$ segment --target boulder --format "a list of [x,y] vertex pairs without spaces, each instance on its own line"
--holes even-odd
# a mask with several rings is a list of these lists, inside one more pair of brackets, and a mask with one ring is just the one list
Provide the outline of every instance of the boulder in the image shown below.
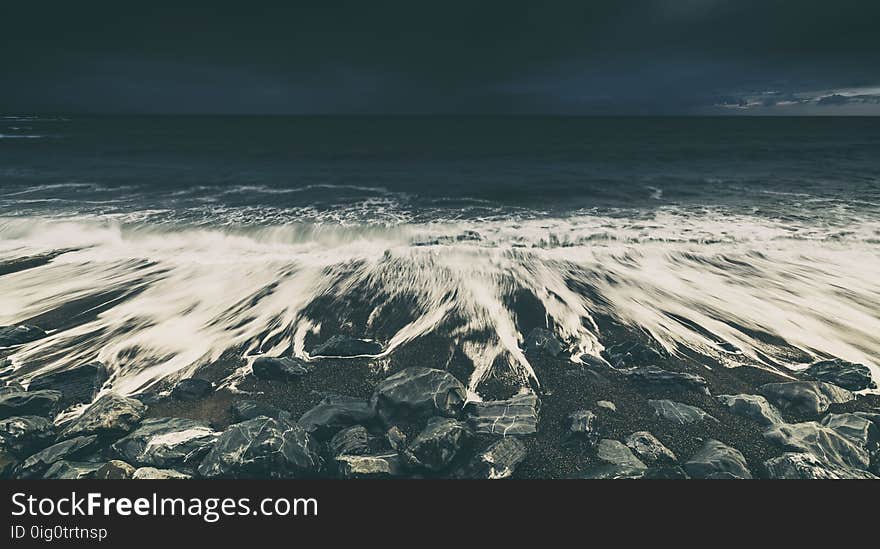
[[839,414],[828,414],[821,421],[822,425],[831,428],[858,446],[867,450],[872,454],[877,451],[880,440],[880,430],[873,422],[861,415],[850,413],[843,413]]
[[385,436],[386,440],[391,448],[396,451],[401,452],[406,450],[408,446],[408,437],[398,426],[392,426],[386,431]]
[[772,405],[763,396],[747,394],[740,394],[736,395],[721,395],[717,397],[720,402],[727,407],[730,413],[750,418],[763,426],[768,426],[784,422],[778,410]]
[[684,468],[691,477],[701,479],[751,479],[752,475],[745,459],[741,452],[719,441],[711,439],[706,441],[702,448],[689,460],[684,464]]
[[68,369],[56,371],[33,378],[28,387],[28,391],[43,390],[53,390],[60,391],[63,395],[59,405],[62,410],[74,404],[91,402],[96,397],[109,375],[105,366],[99,362],[92,362]]
[[626,446],[642,461],[650,466],[661,465],[674,465],[677,461],[676,455],[649,432],[645,431],[631,433],[625,440]]
[[565,351],[565,347],[552,332],[544,328],[536,327],[525,338],[523,347],[526,353],[535,355],[540,354],[552,357],[558,357]]
[[453,375],[445,371],[421,367],[411,367],[403,370],[387,378],[378,384],[373,394],[371,403],[385,423],[391,423],[394,417],[414,418],[438,415],[449,417],[455,417],[461,412],[467,397],[466,389]]
[[760,386],[758,391],[771,402],[783,410],[790,410],[796,413],[811,415],[816,415],[826,412],[832,403],[842,403],[847,402],[855,398],[851,392],[831,384],[815,381],[795,381],[791,382],[771,383]]
[[188,378],[180,381],[173,389],[171,393],[172,398],[183,401],[192,401],[201,399],[209,395],[213,392],[213,383],[207,380],[196,378]]
[[129,463],[142,466],[161,467],[192,466],[199,462],[211,448],[219,435],[206,422],[182,418],[151,418],[145,420],[137,429],[113,444],[111,448],[119,458]]
[[645,386],[662,387],[677,390],[694,390],[705,394],[709,394],[707,383],[703,377],[694,374],[668,371],[655,366],[647,365],[649,366],[637,366],[618,370],[624,375],[633,382]]
[[305,430],[321,439],[326,439],[330,437],[342,428],[357,424],[369,422],[375,418],[375,410],[367,399],[358,398],[341,395],[328,395],[317,405],[304,413],[300,418],[298,422]]
[[131,479],[136,469],[136,468],[126,462],[119,460],[110,460],[102,465],[95,473],[94,478],[99,479]]
[[601,439],[596,447],[596,454],[599,459],[607,463],[621,468],[642,469],[647,469],[646,465],[640,460],[634,456],[631,450],[624,444],[616,440],[606,439]]
[[573,438],[583,440],[591,444],[595,444],[600,438],[597,416],[590,410],[578,410],[569,414],[568,419],[570,423],[569,428],[569,436]]
[[621,368],[627,366],[634,366],[650,364],[665,360],[669,354],[660,347],[656,347],[636,341],[629,341],[610,346],[602,352],[603,358],[609,362],[614,368]]
[[78,462],[62,460],[54,463],[43,475],[43,479],[89,479],[94,478],[97,472],[102,465],[101,463],[83,462]]
[[617,407],[613,402],[605,400],[601,400],[596,402],[596,407],[604,409],[610,412],[617,412]]
[[781,424],[773,426],[764,433],[764,437],[770,442],[775,444],[790,452],[805,453],[811,454],[827,467],[833,469],[846,469],[867,470],[870,463],[870,457],[867,451],[833,429],[817,422],[804,422],[795,424]]
[[59,434],[59,439],[71,438],[77,436],[98,435],[103,440],[109,440],[120,437],[131,431],[140,424],[147,410],[146,406],[138,400],[121,396],[114,393],[108,393],[100,398],[83,412],[80,416],[69,423]]
[[7,479],[12,478],[15,469],[18,464],[18,461],[14,455],[0,448],[0,479]]
[[370,340],[353,338],[341,335],[335,335],[313,349],[310,355],[314,357],[343,357],[370,356],[382,353],[382,346],[377,342]]
[[51,390],[36,390],[27,392],[11,392],[4,394],[0,394],[0,420],[16,416],[52,416],[58,410],[63,399],[62,392]]
[[0,395],[3,395],[11,393],[21,393],[26,392],[26,388],[19,382],[12,381],[0,387]]
[[55,440],[55,426],[50,420],[37,416],[17,416],[0,421],[0,449],[16,456],[22,457],[30,455],[52,444]]
[[141,467],[134,471],[131,478],[137,480],[181,480],[192,479],[191,475],[178,471],[170,469],[160,469],[152,467]]
[[95,450],[98,437],[93,435],[72,438],[48,447],[22,461],[17,467],[15,473],[16,477],[22,479],[40,478],[55,462],[66,460],[76,460],[87,456]]
[[296,380],[309,373],[313,366],[301,359],[293,357],[259,357],[252,363],[252,373],[256,378],[266,380],[287,381]]
[[870,473],[849,468],[840,469],[829,466],[812,454],[788,452],[781,456],[765,461],[764,466],[767,472],[767,476],[772,479],[872,479],[876,477]]
[[527,456],[527,449],[521,441],[513,437],[505,437],[490,445],[486,450],[477,454],[459,475],[464,478],[479,479],[505,479],[511,477],[519,464],[523,462]]
[[424,430],[415,437],[409,445],[407,457],[412,457],[411,466],[435,472],[440,471],[448,467],[460,452],[472,442],[473,434],[464,423],[448,418],[432,418],[428,422]]
[[264,416],[276,419],[290,419],[290,413],[286,411],[266,403],[250,400],[243,400],[233,403],[230,408],[232,417],[235,423],[246,421],[260,416]]
[[251,420],[232,425],[221,435],[198,467],[198,473],[205,478],[295,478],[314,475],[320,471],[322,464],[318,443],[297,423],[265,417],[258,417]]
[[332,456],[345,455],[363,455],[371,453],[375,445],[371,443],[371,437],[366,428],[360,425],[345,428],[334,435],[328,443],[328,447]]
[[384,478],[397,477],[403,475],[403,467],[399,455],[395,452],[367,455],[340,455],[335,458],[338,471],[343,478]]
[[872,378],[870,369],[865,365],[849,362],[839,359],[818,361],[801,372],[803,376],[829,383],[850,391],[858,391],[878,387]]
[[689,424],[708,419],[717,422],[717,419],[698,407],[693,406],[665,399],[659,400],[649,400],[648,402],[658,416],[666,420],[677,423],[681,425]]
[[636,467],[624,466],[607,463],[604,463],[599,465],[590,467],[577,473],[573,474],[571,478],[590,480],[631,480],[644,479],[649,473],[650,469]]
[[36,340],[46,336],[46,332],[37,326],[29,325],[17,325],[15,326],[6,326],[0,327],[0,347],[8,347],[25,344]]
[[482,434],[489,434],[505,436],[512,435],[525,435],[534,434],[537,430],[538,417],[540,402],[537,396],[533,393],[523,393],[506,400],[481,402],[469,402],[466,407],[469,424],[475,432]]

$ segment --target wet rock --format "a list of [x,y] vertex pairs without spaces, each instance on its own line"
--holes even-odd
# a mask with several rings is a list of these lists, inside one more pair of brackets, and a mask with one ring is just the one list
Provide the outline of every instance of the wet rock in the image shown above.
[[790,452],[811,454],[827,467],[833,469],[844,470],[848,469],[867,470],[870,462],[870,457],[867,451],[833,429],[816,422],[804,422],[795,424],[782,424],[771,427],[764,434],[764,438]]
[[298,379],[310,372],[312,368],[310,364],[298,358],[284,357],[259,357],[252,363],[252,373],[256,378],[266,380],[289,381]]
[[14,470],[18,464],[18,461],[14,455],[4,450],[0,449],[0,479],[7,479],[12,478]]
[[408,449],[408,455],[414,459],[411,466],[432,471],[441,471],[451,464],[461,450],[470,444],[473,439],[473,434],[464,423],[448,418],[432,418],[427,424],[424,430],[413,439]]
[[232,417],[235,423],[246,421],[261,416],[270,417],[274,419],[290,419],[290,414],[286,411],[266,403],[250,400],[243,400],[233,403],[230,408]]
[[62,460],[54,463],[43,475],[43,479],[88,479],[95,478],[96,473],[102,465],[101,463],[82,462],[78,462]]
[[637,366],[665,360],[667,354],[662,348],[650,346],[640,342],[634,341],[630,341],[611,346],[602,353],[603,357],[615,368],[621,368],[627,366]]
[[831,428],[858,446],[867,450],[872,454],[877,451],[880,440],[880,429],[869,419],[857,414],[849,413],[844,413],[840,414],[828,414],[821,421],[822,425]]
[[201,399],[209,395],[213,392],[213,383],[207,380],[195,378],[188,378],[180,381],[173,389],[171,393],[172,398],[183,401],[192,401]]
[[544,328],[536,327],[527,335],[524,341],[524,349],[526,353],[533,354],[543,354],[552,357],[558,357],[565,351],[565,347],[552,332]]
[[607,410],[611,412],[617,412],[617,407],[613,402],[605,400],[601,400],[596,402],[596,406]]
[[24,479],[39,478],[56,462],[64,460],[74,460],[85,457],[95,450],[97,439],[97,435],[72,438],[50,446],[25,459],[17,466],[15,474],[16,478]]
[[747,394],[739,394],[737,395],[721,395],[717,397],[720,402],[727,407],[732,414],[743,416],[751,419],[764,426],[768,426],[779,423],[784,423],[783,419],[776,408],[767,401],[763,396]]
[[837,359],[816,362],[802,371],[803,376],[826,382],[851,391],[857,391],[876,387],[876,383],[872,379],[870,369],[866,366]]
[[647,469],[646,465],[640,460],[633,455],[632,451],[624,444],[616,440],[606,439],[601,439],[596,447],[596,454],[599,459],[612,465],[620,468],[641,469]]
[[717,419],[698,407],[693,406],[665,399],[660,400],[649,400],[648,402],[658,416],[666,420],[683,425],[705,420],[707,419],[717,421]]
[[437,416],[455,417],[460,413],[466,400],[466,388],[451,374],[442,370],[411,366],[383,380],[375,389],[371,402],[382,419],[387,423],[392,423],[392,419],[399,416],[407,418]]
[[691,477],[701,479],[751,479],[752,475],[745,459],[741,452],[719,441],[711,439],[706,441],[703,447],[689,460],[684,464],[684,468]]
[[52,416],[60,408],[63,397],[62,392],[51,390],[36,390],[25,392],[12,392],[0,395],[0,420],[16,416]]
[[814,381],[795,381],[791,382],[771,383],[760,386],[758,391],[771,402],[783,410],[790,410],[797,413],[812,415],[816,415],[826,412],[832,403],[843,403],[855,399],[854,395],[849,391],[827,383]]
[[382,346],[377,342],[370,340],[352,338],[341,335],[336,335],[314,348],[310,355],[314,357],[349,357],[369,355],[376,355],[382,353]]
[[631,433],[625,440],[626,445],[640,460],[649,465],[671,465],[677,463],[677,458],[675,454],[661,443],[656,437],[649,432],[645,431]]
[[519,464],[523,462],[527,456],[527,448],[521,441],[513,437],[504,437],[491,445],[485,450],[476,455],[460,474],[462,478],[481,479],[505,479],[511,477]]
[[403,467],[399,455],[395,452],[371,455],[342,455],[336,457],[337,468],[342,478],[387,478],[401,476],[403,472]]
[[29,384],[29,392],[37,390],[53,390],[60,391],[63,395],[59,405],[62,410],[74,404],[83,403],[89,403],[95,398],[108,377],[108,372],[105,366],[99,362],[92,362],[69,369],[54,372],[36,377]]
[[55,426],[50,420],[37,416],[17,416],[0,421],[0,450],[6,451],[13,455],[21,457],[30,455],[54,443],[55,439]]
[[37,326],[29,325],[18,325],[14,326],[6,326],[0,327],[0,347],[7,347],[29,343],[46,336],[46,332]]
[[94,478],[99,479],[131,479],[136,469],[136,468],[126,462],[119,460],[111,460],[101,466],[95,473]]
[[634,367],[622,369],[619,371],[628,378],[636,383],[643,385],[669,388],[679,390],[695,390],[705,394],[709,394],[706,380],[702,377],[694,374],[668,371],[655,366],[638,366]]
[[568,415],[569,424],[569,436],[576,439],[583,440],[591,444],[595,444],[600,438],[598,426],[598,418],[591,410],[578,410]]
[[537,396],[532,393],[519,394],[507,400],[468,403],[466,407],[468,422],[474,431],[481,434],[489,434],[505,436],[510,435],[525,435],[534,434],[537,430],[538,417],[540,402]]
[[155,467],[172,467],[197,464],[211,448],[219,435],[206,422],[183,418],[151,418],[143,421],[140,427],[113,444],[111,448],[122,460],[137,465]]
[[331,455],[335,456],[342,455],[363,455],[371,453],[371,437],[366,428],[360,425],[356,425],[342,430],[332,437],[328,445]]
[[205,478],[225,477],[230,478],[293,478],[314,475],[322,468],[322,461],[318,444],[298,423],[264,417],[257,418],[232,425],[221,435],[199,466],[198,473]]
[[121,396],[114,393],[108,393],[100,398],[63,429],[59,435],[59,439],[71,438],[77,436],[98,435],[103,440],[109,440],[120,437],[131,431],[140,424],[147,410],[146,406],[138,400]]
[[319,404],[304,413],[300,418],[298,422],[305,430],[321,439],[327,439],[344,427],[369,422],[375,418],[375,410],[367,399],[358,398],[341,395],[330,395],[322,399]]
[[867,472],[855,470],[850,468],[840,469],[829,466],[812,454],[788,452],[778,457],[765,461],[764,466],[767,472],[767,476],[772,479],[858,479],[869,479],[877,477]]
[[191,475],[178,471],[170,469],[160,469],[152,467],[141,467],[134,471],[131,478],[137,480],[181,480],[192,479]]

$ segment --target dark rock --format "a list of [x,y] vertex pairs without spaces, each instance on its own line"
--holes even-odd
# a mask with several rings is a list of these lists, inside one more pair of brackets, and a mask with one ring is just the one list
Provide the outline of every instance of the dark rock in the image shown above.
[[591,444],[595,444],[600,438],[597,416],[591,410],[578,410],[568,415],[570,423],[569,428],[569,436],[575,438],[586,441]]
[[730,413],[750,418],[763,426],[768,426],[783,422],[783,419],[776,408],[767,401],[763,396],[747,394],[739,394],[737,395],[722,395],[718,396],[718,400],[727,407]]
[[313,475],[320,471],[322,463],[317,442],[297,423],[265,417],[257,418],[232,425],[219,437],[213,447],[198,467],[198,473],[205,478],[225,477],[230,478],[294,478]]
[[467,404],[466,409],[469,423],[475,432],[482,434],[490,434],[506,436],[511,435],[523,435],[534,434],[537,430],[538,417],[540,402],[537,396],[532,393],[519,394],[507,400],[480,402],[471,402]]
[[235,401],[231,406],[231,414],[235,423],[246,421],[261,416],[270,417],[274,419],[290,419],[290,414],[286,411],[266,403],[250,400]]
[[43,479],[88,479],[95,478],[96,473],[102,465],[101,463],[82,462],[78,462],[62,460],[54,463],[43,475]]
[[36,390],[27,392],[12,392],[0,395],[0,420],[16,416],[54,416],[64,398],[61,392],[52,390]]
[[812,415],[816,415],[826,412],[832,403],[843,403],[855,399],[854,395],[849,391],[827,383],[814,381],[795,381],[791,382],[771,383],[760,386],[758,391],[771,402],[783,410],[790,410],[797,413]]
[[694,374],[675,372],[664,370],[658,367],[657,366],[638,366],[629,368],[621,369],[620,372],[636,383],[643,385],[663,387],[681,390],[695,390],[705,394],[709,394],[706,380],[702,377]]
[[400,457],[396,452],[371,455],[342,455],[336,457],[337,468],[342,478],[388,478],[402,476],[403,468]]
[[367,399],[358,398],[341,395],[330,395],[322,399],[319,404],[304,413],[300,418],[298,422],[305,430],[321,439],[327,439],[342,428],[356,424],[367,423],[375,418],[375,410]]
[[109,440],[120,437],[134,429],[142,420],[148,408],[138,400],[121,396],[114,393],[108,393],[100,398],[83,412],[80,416],[69,423],[59,434],[59,439],[71,438],[77,436],[97,435],[104,440]]
[[832,384],[851,391],[856,391],[878,387],[872,379],[870,369],[866,366],[837,359],[816,362],[804,370],[802,374],[807,377]]
[[647,469],[646,465],[640,460],[636,458],[628,447],[619,441],[608,439],[601,439],[596,447],[596,454],[599,459],[605,462],[620,468],[641,469]]
[[436,472],[444,469],[449,466],[462,449],[468,446],[473,438],[473,434],[464,423],[448,418],[432,418],[427,424],[424,430],[415,437],[408,448],[408,455],[413,458],[412,466]]
[[645,431],[632,433],[625,440],[626,444],[640,460],[649,465],[673,465],[677,462],[677,458],[675,454],[661,443],[656,437],[649,432]]
[[328,445],[331,456],[346,455],[363,455],[371,453],[373,449],[371,446],[371,438],[366,428],[360,425],[356,425],[342,430],[332,437]]
[[15,326],[8,326],[0,327],[0,347],[8,347],[28,343],[46,336],[46,332],[37,326],[29,325],[19,325]]
[[661,400],[649,400],[648,402],[658,416],[666,420],[674,422],[683,425],[705,420],[709,419],[716,421],[718,420],[703,410],[697,407],[665,399]]
[[180,381],[173,389],[171,393],[172,398],[184,401],[192,401],[201,399],[209,395],[213,392],[213,383],[207,380],[195,378],[189,378]]
[[18,382],[8,382],[8,383],[0,388],[0,395],[3,395],[11,393],[17,393],[26,392],[26,388]]
[[20,457],[28,456],[52,444],[55,440],[55,426],[50,420],[37,416],[17,416],[0,421],[0,449]]
[[370,356],[382,353],[382,346],[377,342],[370,340],[352,338],[341,335],[336,335],[314,348],[310,355],[314,357],[343,357]]
[[644,479],[650,470],[643,467],[633,467],[606,463],[600,465],[594,466],[573,475],[572,478],[591,480],[631,480]]
[[131,479],[136,469],[132,465],[120,460],[111,460],[102,465],[96,472],[94,478],[99,479]]
[[136,465],[156,467],[172,467],[186,465],[192,466],[200,461],[217,439],[218,435],[208,424],[202,421],[182,418],[151,418],[145,420],[138,428],[112,445],[111,449],[123,460]]
[[467,394],[465,387],[451,374],[442,370],[419,367],[412,367],[403,370],[383,380],[376,388],[371,400],[373,406],[385,423],[392,423],[392,419],[399,416],[407,418],[437,416],[455,417],[459,414],[466,400]]
[[552,332],[544,328],[536,327],[527,335],[524,341],[524,349],[526,353],[533,354],[543,354],[552,357],[557,357],[565,351],[565,347]]
[[298,379],[310,372],[312,368],[310,364],[298,358],[282,357],[259,357],[253,362],[252,367],[253,375],[259,379],[270,380],[288,381]]
[[867,451],[833,429],[816,422],[805,422],[794,424],[782,424],[773,426],[764,433],[764,438],[790,452],[810,453],[820,462],[830,469],[839,470],[855,469],[864,471],[868,469],[870,462],[870,457]]
[[870,453],[875,453],[878,448],[878,442],[880,442],[880,429],[869,419],[857,414],[849,413],[844,413],[840,414],[828,414],[821,421],[822,425],[831,428],[858,446],[865,449]]
[[634,366],[643,365],[665,360],[668,354],[661,348],[656,348],[636,341],[617,344],[610,347],[603,351],[603,356],[614,368],[621,368],[627,366]]
[[0,479],[8,479],[12,478],[14,470],[18,464],[16,457],[7,451],[0,449]]
[[408,437],[401,429],[396,426],[393,426],[387,430],[385,436],[390,447],[394,450],[400,452],[405,450],[408,446]]
[[645,472],[644,479],[657,480],[685,480],[690,478],[681,466],[673,465],[668,466],[654,467],[650,468]]
[[134,471],[131,478],[135,480],[183,480],[190,479],[193,477],[186,473],[170,469],[160,469],[152,467],[141,467]]
[[62,410],[74,404],[83,403],[89,403],[95,398],[108,377],[108,372],[105,366],[97,361],[69,369],[57,371],[39,376],[31,380],[28,389],[32,391],[46,389],[60,391],[63,395],[59,405]]
[[22,461],[17,467],[15,473],[16,478],[24,479],[39,478],[56,462],[64,460],[76,460],[84,457],[93,452],[96,446],[97,436],[78,437],[61,442],[48,447]]
[[476,455],[472,460],[458,475],[463,478],[478,479],[506,479],[513,475],[517,467],[527,456],[527,448],[521,441],[514,437],[504,437],[491,445],[485,450]]
[[870,473],[849,468],[839,469],[829,466],[812,454],[806,453],[794,453],[790,452],[764,462],[768,477],[774,479],[872,479],[876,477]]
[[704,445],[693,457],[684,464],[684,468],[691,477],[701,479],[751,479],[752,475],[745,459],[741,452],[719,441],[710,439]]

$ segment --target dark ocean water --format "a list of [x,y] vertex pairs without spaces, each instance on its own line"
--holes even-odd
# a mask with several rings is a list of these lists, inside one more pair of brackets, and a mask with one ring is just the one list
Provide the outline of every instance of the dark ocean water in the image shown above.
[[470,388],[478,394],[480,383],[501,363],[526,383],[539,382],[520,348],[524,321],[511,303],[526,294],[574,354],[600,352],[601,332],[592,319],[599,314],[644,330],[670,350],[687,347],[737,364],[796,369],[812,357],[838,356],[877,367],[880,361],[880,118],[679,118],[183,117],[7,117],[0,119],[0,262],[70,249],[47,265],[0,277],[0,325],[25,321],[79,299],[115,290],[129,295],[92,320],[15,351],[15,364],[51,355],[43,370],[97,357],[116,369],[115,387],[133,393],[163,379],[181,377],[232,348],[250,355],[293,350],[304,357],[305,334],[342,331],[380,340],[387,355],[427,334],[441,334],[473,360]]

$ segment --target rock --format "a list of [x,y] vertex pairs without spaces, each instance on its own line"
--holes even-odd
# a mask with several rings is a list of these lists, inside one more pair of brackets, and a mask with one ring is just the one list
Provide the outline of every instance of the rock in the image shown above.
[[741,452],[719,441],[711,439],[706,441],[703,447],[689,460],[684,464],[684,468],[691,477],[701,479],[751,479],[752,475],[745,459]]
[[601,400],[596,402],[596,406],[607,410],[611,412],[617,412],[617,407],[613,402],[605,400]]
[[628,378],[636,383],[643,385],[662,387],[680,390],[695,390],[705,394],[709,394],[706,380],[702,377],[694,374],[668,371],[655,366],[638,366],[618,370]]
[[266,403],[250,400],[244,400],[233,403],[230,408],[233,419],[235,423],[246,421],[261,416],[270,417],[274,419],[290,419],[290,413],[286,411]]
[[376,388],[371,400],[372,405],[386,424],[391,423],[393,418],[401,416],[409,419],[437,415],[455,417],[461,412],[467,397],[466,389],[453,375],[445,371],[421,367],[409,367],[383,380]]
[[468,422],[475,432],[482,434],[489,434],[505,436],[534,434],[537,430],[538,416],[540,401],[534,393],[526,393],[518,395],[506,400],[482,402],[471,402],[467,404],[466,409],[468,416]]
[[108,377],[108,372],[105,366],[98,362],[92,362],[69,369],[57,371],[39,376],[31,380],[28,388],[30,392],[43,389],[60,391],[63,395],[59,405],[62,410],[74,404],[83,403],[89,403],[95,398]]
[[636,468],[605,463],[597,466],[590,467],[583,471],[572,475],[572,478],[591,480],[629,480],[644,479],[650,470],[645,468]]
[[360,425],[356,425],[342,430],[332,437],[328,445],[331,456],[346,455],[363,455],[371,453],[371,438],[366,428]]
[[867,451],[833,429],[816,422],[805,422],[794,424],[781,424],[773,426],[764,433],[764,437],[770,442],[778,445],[789,452],[807,453],[811,454],[827,467],[833,469],[844,470],[848,469],[867,470],[870,463],[870,457]]
[[850,479],[854,478],[869,479],[877,477],[867,472],[855,470],[850,468],[838,469],[829,466],[810,453],[794,453],[790,452],[764,462],[768,477],[774,479]]
[[102,465],[96,472],[94,478],[99,479],[131,479],[136,469],[132,465],[120,460],[111,460]]
[[601,439],[596,448],[596,454],[599,459],[612,465],[623,468],[642,469],[647,469],[646,465],[640,460],[636,458],[628,447],[619,441],[608,439]]
[[341,395],[328,395],[320,403],[303,414],[298,422],[305,430],[321,439],[327,439],[343,427],[369,422],[375,418],[375,410],[367,399],[357,398]]
[[568,415],[570,423],[569,430],[569,436],[575,438],[583,440],[591,444],[595,444],[599,439],[598,418],[591,410],[578,410]]
[[55,440],[55,427],[53,423],[45,418],[37,416],[17,416],[0,421],[0,450],[6,451],[15,456],[24,457],[32,454],[52,444]]
[[504,437],[491,445],[485,450],[475,456],[462,472],[460,476],[473,479],[506,479],[513,475],[517,467],[527,456],[527,449],[521,441],[513,437]]
[[387,430],[385,436],[390,447],[394,450],[400,452],[405,450],[408,446],[408,437],[401,429],[396,426],[393,426]]
[[794,381],[792,382],[771,383],[759,386],[759,392],[781,409],[809,415],[816,415],[826,412],[832,403],[843,403],[855,399],[854,395],[849,391],[827,383],[814,381]]
[[7,451],[0,449],[0,479],[8,479],[12,477],[15,469],[18,464],[16,457]]
[[379,355],[382,351],[382,346],[377,342],[370,340],[352,338],[341,335],[336,335],[314,348],[310,355],[314,357],[345,357],[366,356]]
[[0,420],[16,416],[52,416],[58,410],[63,399],[62,392],[51,390],[37,390],[26,392],[12,392],[0,395]]
[[763,396],[747,394],[740,394],[736,395],[721,395],[717,397],[720,402],[726,406],[731,413],[749,418],[764,426],[768,426],[779,423],[783,423],[784,421],[777,409],[766,400]]
[[280,357],[259,357],[252,363],[252,371],[254,376],[259,379],[268,380],[289,381],[298,379],[307,374],[311,371],[311,365],[308,363],[298,358]]
[[207,380],[195,378],[189,378],[180,381],[173,389],[171,393],[172,398],[184,401],[192,401],[201,399],[209,395],[213,392],[213,383]]
[[0,395],[3,395],[11,393],[21,393],[26,392],[26,388],[17,382],[9,382],[0,388]]
[[608,348],[602,353],[603,357],[615,368],[621,368],[625,366],[635,366],[647,364],[665,360],[668,354],[661,348],[657,348],[635,341],[631,341],[614,345]]
[[424,430],[413,439],[408,449],[408,455],[413,458],[412,466],[434,472],[440,471],[449,466],[459,453],[473,441],[473,434],[464,423],[448,418],[432,418],[427,424]]
[[673,465],[677,462],[677,458],[675,454],[661,443],[656,437],[649,432],[645,431],[641,431],[630,434],[625,440],[626,446],[631,449],[638,458],[645,463],[652,466],[657,465]]
[[95,478],[96,473],[102,465],[101,463],[81,462],[76,462],[63,460],[54,463],[43,475],[43,479],[86,479]]
[[146,406],[138,400],[121,396],[114,393],[108,393],[100,398],[85,410],[82,415],[70,422],[59,434],[59,439],[71,438],[77,436],[98,435],[103,440],[109,440],[120,437],[131,431],[140,424],[147,410]]
[[693,423],[709,419],[716,421],[718,420],[703,410],[697,407],[665,399],[661,400],[649,400],[648,402],[658,416],[669,421],[675,422],[681,425]]
[[403,469],[398,453],[384,453],[373,455],[342,455],[336,457],[337,468],[342,478],[387,478],[401,476]]
[[64,460],[74,460],[85,457],[95,449],[97,437],[93,435],[73,438],[48,447],[27,458],[18,465],[15,474],[17,478],[24,479],[39,478],[56,462]]
[[151,418],[145,420],[138,428],[112,445],[111,449],[123,460],[136,465],[156,467],[192,466],[200,461],[217,439],[218,435],[208,424],[202,421],[182,418]]
[[131,478],[137,480],[181,480],[192,479],[191,475],[178,471],[170,469],[160,469],[152,467],[141,467],[134,471]]
[[322,466],[319,447],[316,441],[297,423],[265,417],[257,418],[232,425],[217,439],[216,443],[198,467],[198,473],[205,478],[225,477],[230,478],[295,478],[313,475],[319,472]]
[[831,428],[858,446],[867,450],[871,453],[876,452],[880,438],[880,429],[870,420],[862,416],[851,413],[844,413],[840,414],[828,414],[821,421],[822,425]]
[[524,341],[524,349],[526,353],[533,354],[543,354],[552,357],[557,357],[565,351],[565,347],[552,332],[544,328],[536,327],[527,335]]
[[832,384],[850,391],[858,391],[878,387],[872,378],[870,370],[867,366],[849,362],[839,359],[833,359],[816,362],[804,370],[801,374],[807,377]]
[[46,336],[46,332],[37,326],[29,325],[18,325],[16,326],[6,326],[0,327],[0,347],[8,347],[25,344],[36,340]]

